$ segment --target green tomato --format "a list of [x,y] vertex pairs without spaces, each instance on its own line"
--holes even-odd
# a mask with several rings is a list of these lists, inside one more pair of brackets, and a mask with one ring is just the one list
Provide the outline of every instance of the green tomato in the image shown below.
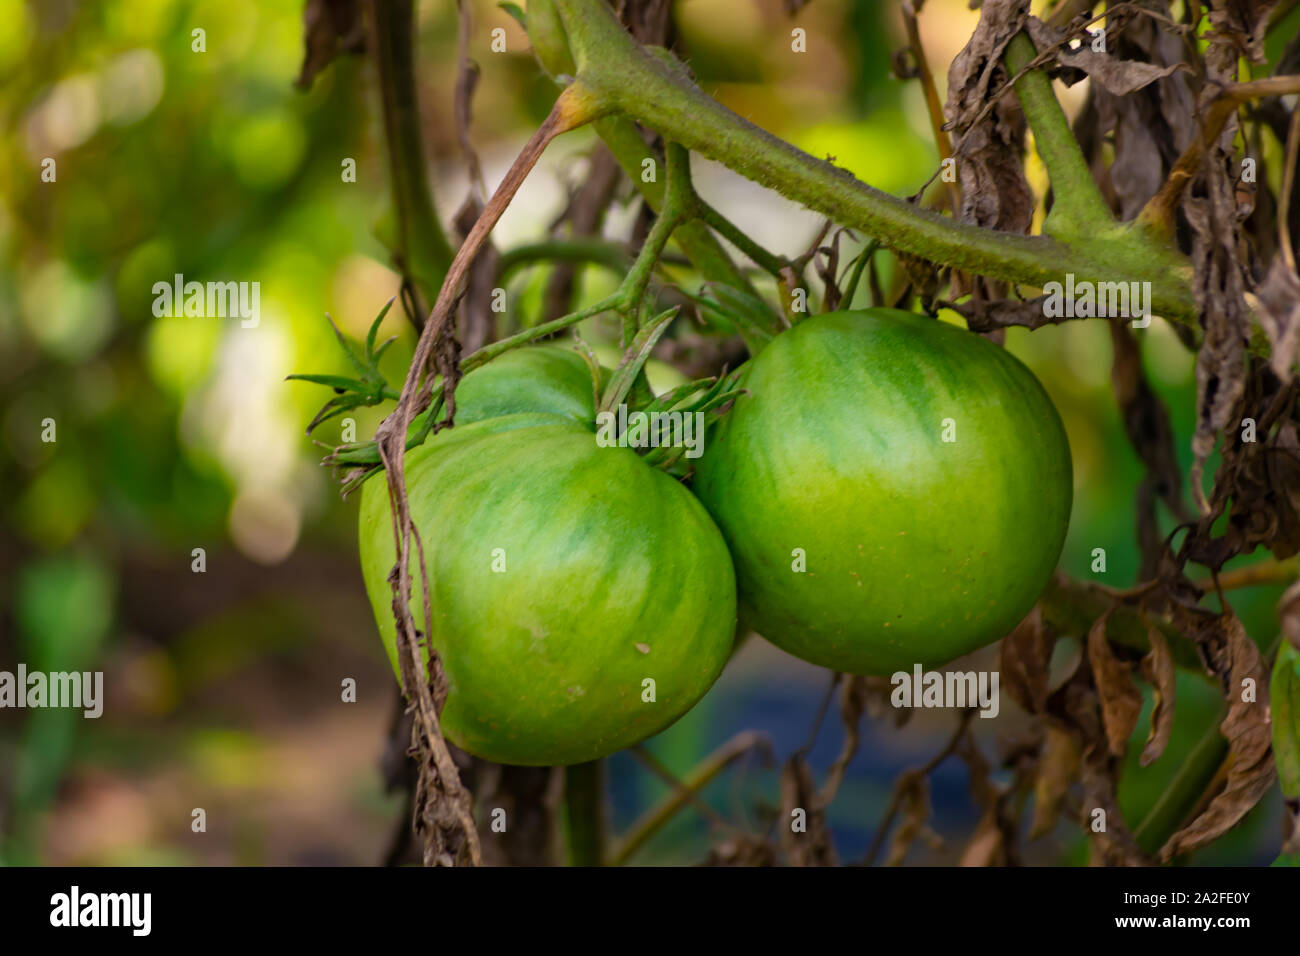
[[[457,425],[524,412],[546,412],[592,423],[595,413],[594,385],[590,368],[582,356],[572,349],[555,346],[539,346],[509,351],[466,375],[456,386]],[[602,368],[602,381],[608,377],[608,371]]]
[[[736,615],[735,578],[724,540],[703,507],[682,485],[626,448],[597,446],[595,434],[574,421],[526,413],[454,427],[407,454],[406,481],[412,519],[422,538],[432,596],[432,643],[441,656],[450,689],[441,721],[445,734],[462,749],[492,761],[529,766],[586,762],[631,745],[666,728],[695,704],[715,681],[730,654]],[[395,561],[387,488],[381,476],[364,485],[360,510],[360,559],[368,593],[394,672],[399,672],[388,575]],[[412,612],[417,629],[426,628],[417,559],[413,550]]]
[[1064,541],[1072,498],[1071,452],[1058,413],[1032,373],[1006,351],[965,330],[896,310],[881,309],[811,317],[778,337],[748,365],[741,383],[747,390],[707,437],[693,487],[724,533],[735,560],[742,618],[782,649],[813,663],[854,674],[878,675],[943,663],[1002,637],[1029,611],[1053,571]]

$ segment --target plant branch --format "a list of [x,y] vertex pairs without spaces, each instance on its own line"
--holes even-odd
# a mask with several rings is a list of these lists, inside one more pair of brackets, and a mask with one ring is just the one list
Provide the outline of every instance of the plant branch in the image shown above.
[[[1109,609],[1114,608],[1107,630],[1108,637],[1115,643],[1145,653],[1150,650],[1146,623],[1138,609],[1119,602],[1114,595],[1089,583],[1077,581],[1059,572],[1049,583],[1039,600],[1045,623],[1062,634],[1078,636],[1086,635],[1093,624]],[[1205,670],[1194,644],[1166,622],[1155,622],[1164,633],[1174,662],[1181,667],[1205,676]]]
[[[426,829],[426,862],[431,855],[440,861],[439,845],[446,846],[450,828],[460,829],[472,863],[479,864],[481,854],[468,791],[464,788],[441,731],[440,710],[447,682],[435,647],[427,647],[428,666],[422,666],[419,638],[411,612],[411,540],[417,545],[427,640],[432,635],[432,605],[425,558],[419,533],[412,522],[405,484],[404,462],[410,425],[420,403],[428,404],[433,382],[430,358],[441,343],[469,268],[499,218],[548,143],[559,134],[592,119],[591,104],[583,98],[580,86],[570,86],[558,99],[552,111],[513,164],[449,266],[432,311],[421,332],[396,408],[380,425],[376,433],[377,450],[387,478],[396,557],[395,571],[390,577],[403,691],[416,708],[415,743],[423,761],[417,805]],[[444,395],[450,398],[455,376],[447,374],[443,382]]]
[[[917,77],[920,81],[925,100],[937,151],[941,162],[952,157],[951,139],[946,128],[946,121],[933,74],[929,66],[920,34],[917,14],[920,3],[913,0],[906,0],[902,5],[902,14],[909,45],[916,63]],[[960,214],[961,206],[960,184],[954,179],[945,183],[950,208],[954,217]]]
[[1028,68],[1038,54],[1027,33],[1019,32],[1008,44],[1004,58],[1007,69],[1013,75],[1026,71],[1015,83],[1015,90],[1034,135],[1035,145],[1047,169],[1053,192],[1053,207],[1044,226],[1044,232],[1063,237],[1112,233],[1117,226],[1097,186],[1067,119],[1052,89],[1051,81],[1044,70]]
[[607,866],[621,866],[629,860],[685,807],[699,799],[700,793],[730,765],[750,751],[758,750],[770,756],[772,744],[766,735],[756,731],[743,731],[725,743],[694,768],[681,781],[673,780],[674,789],[658,804],[646,812],[617,843],[608,857]]
[[563,239],[551,239],[518,245],[502,253],[498,265],[498,279],[503,282],[519,269],[544,261],[562,261],[574,263],[588,263],[601,266],[620,276],[625,274],[629,264],[627,252],[620,244],[599,238],[582,236]]
[[1067,241],[997,232],[953,221],[865,185],[844,170],[814,158],[744,120],[700,91],[681,68],[640,48],[600,0],[555,0],[582,83],[604,109],[614,110],[655,128],[668,138],[847,225],[857,227],[891,247],[954,268],[1039,287],[1068,273],[1094,281],[1151,281],[1154,310],[1165,317],[1194,325],[1196,305],[1185,277],[1190,268],[1183,257],[1130,231],[1117,229],[1104,236],[1078,236]]
[[421,133],[413,47],[415,34],[413,0],[372,0],[368,5],[374,41],[391,184],[391,200],[396,234],[387,238],[403,282],[414,297],[414,313],[409,316],[417,329],[422,328],[425,307],[434,300],[452,259],[452,249],[438,221],[431,185],[428,178]]
[[604,798],[604,760],[597,760],[564,767],[564,815],[568,862],[570,866],[602,866],[607,825]]
[[761,246],[713,207],[697,196],[694,203],[694,210],[697,217],[752,260],[765,272],[779,280],[782,271],[790,264],[787,260],[772,253]]

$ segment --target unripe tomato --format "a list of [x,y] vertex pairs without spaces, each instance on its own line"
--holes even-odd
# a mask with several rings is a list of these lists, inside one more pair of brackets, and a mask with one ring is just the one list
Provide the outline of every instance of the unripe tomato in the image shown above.
[[465,375],[456,388],[457,413],[454,420],[458,425],[522,412],[546,412],[590,423],[595,417],[594,386],[590,367],[574,349],[545,345],[509,351]]
[[750,364],[740,383],[747,391],[707,437],[693,487],[721,528],[735,561],[743,618],[767,639],[800,658],[843,672],[877,675],[942,663],[1002,637],[1030,610],[1055,567],[1066,533],[1072,497],[1071,457],[1059,415],[1034,375],[1005,350],[954,326],[893,309],[813,316],[777,337]]
[[[599,447],[590,429],[554,416],[523,414],[455,426],[407,454],[406,481],[412,519],[422,537],[432,597],[432,643],[441,655],[450,688],[441,723],[447,736],[466,751],[497,762],[535,766],[589,761],[638,742],[666,727],[692,707],[716,680],[730,652],[735,624],[735,584],[731,561],[722,537],[705,510],[683,485],[624,447]],[[388,575],[395,559],[387,489],[381,476],[364,485],[360,511],[360,555],[367,589],[394,672],[398,671]],[[418,629],[425,627],[417,557],[412,544],[412,614]]]

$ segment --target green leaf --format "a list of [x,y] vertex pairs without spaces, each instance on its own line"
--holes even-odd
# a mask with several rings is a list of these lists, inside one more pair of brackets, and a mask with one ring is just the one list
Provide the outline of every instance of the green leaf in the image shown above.
[[851,308],[862,273],[874,254],[879,248],[879,241],[873,238],[867,244],[851,266],[852,272],[848,285],[842,289],[841,307],[846,309]]
[[516,3],[510,2],[500,2],[497,6],[508,14],[527,31],[527,18],[525,12]]
[[[391,307],[396,297],[390,297],[370,326],[367,335],[365,346],[367,356],[372,358],[380,354],[375,352],[374,345],[378,329]],[[394,340],[390,338],[382,347],[380,351]]]
[[359,380],[342,376],[311,374],[292,374],[287,376],[285,380],[300,380],[333,388],[351,391],[366,390],[366,383]]
[[1282,792],[1289,799],[1300,797],[1300,651],[1285,638],[1281,643],[1274,665],[1270,685],[1270,699],[1274,756]]
[[619,365],[610,379],[597,411],[612,411],[623,402],[640,374],[652,350],[680,310],[675,306],[655,316],[644,324],[637,333]]

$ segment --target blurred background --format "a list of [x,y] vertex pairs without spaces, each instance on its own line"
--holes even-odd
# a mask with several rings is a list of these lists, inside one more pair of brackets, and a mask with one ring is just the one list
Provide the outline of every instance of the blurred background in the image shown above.
[[[324,314],[355,340],[399,286],[375,227],[389,189],[374,69],[363,57],[341,57],[303,93],[293,87],[303,60],[302,0],[0,1],[0,588],[0,670],[103,670],[106,704],[97,721],[72,710],[0,710],[0,861],[11,864],[374,864],[382,862],[403,807],[380,773],[396,694],[360,579],[355,547],[356,500],[343,501],[304,428],[327,394],[286,374],[346,372]],[[816,0],[791,20],[778,0],[684,0],[675,8],[681,47],[704,89],[759,125],[897,195],[915,194],[938,167],[921,89],[893,77],[890,53],[904,41],[895,3]],[[1074,449],[1076,500],[1062,568],[1084,579],[1096,547],[1107,549],[1106,584],[1128,586],[1137,574],[1132,501],[1143,470],[1124,436],[1110,385],[1110,339],[1104,323],[1077,322],[1029,333],[1012,329],[1006,345],[1035,370],[1059,406]],[[753,826],[778,803],[779,763],[809,740],[831,676],[751,639],[701,705],[647,746],[679,776],[741,729],[769,734],[778,763],[742,760],[704,793],[725,819]],[[494,3],[474,2],[470,53],[482,69],[471,132],[491,187],[549,108],[555,90],[538,70],[521,27]],[[920,712],[901,730],[882,718],[865,720],[863,744],[829,816],[842,860],[860,860],[885,812],[897,774],[937,753],[956,726],[952,712]],[[432,180],[443,224],[449,224],[469,187],[453,124],[457,18],[450,0],[419,2],[419,88]],[[697,158],[697,188],[764,246],[793,257],[808,248],[822,223],[813,215]],[[593,136],[579,131],[550,149],[493,236],[499,250],[544,236],[582,170]],[[1122,801],[1129,821],[1141,819],[1213,716],[1219,692],[1205,680],[1181,675],[1174,741],[1154,766],[1126,772]],[[152,285],[178,273],[189,279],[259,281],[261,322],[247,329],[236,318],[154,317]],[[978,820],[963,762],[950,759],[933,775],[931,837],[916,844],[909,862],[955,863]],[[1145,334],[1147,373],[1170,407],[1185,469],[1196,396],[1191,356],[1160,321]],[[1275,791],[1235,832],[1193,858],[1193,863],[1267,863],[1276,853],[1279,812]],[[920,23],[928,58],[940,82],[977,21],[964,0],[929,0]],[[612,822],[621,831],[668,789],[628,754],[610,759]],[[642,863],[696,863],[719,834],[691,807],[632,859]],[[1257,643],[1274,637],[1279,586],[1234,591],[1234,604]],[[1076,826],[1067,822],[1026,849],[1030,863],[1082,863],[1087,851]],[[999,719],[974,721],[984,755],[994,766],[1024,720],[1006,696]],[[400,336],[383,368],[398,383],[414,347],[410,327],[395,308],[383,331]],[[543,293],[544,269],[519,272],[510,301],[527,325]],[[824,772],[843,740],[833,707],[811,750],[813,768]],[[580,278],[584,298],[610,292],[614,278],[590,268]],[[623,237],[638,205],[627,200],[606,227]],[[368,438],[385,409],[359,410],[357,438]],[[790,27],[804,27],[812,55],[790,53]],[[331,445],[341,440],[336,418],[314,436]],[[590,342],[614,338],[599,321],[582,330]],[[356,679],[357,701],[341,700],[343,679]],[[997,668],[994,648],[966,667]],[[505,30],[505,52],[490,50],[492,29]],[[206,810],[206,832],[191,830],[194,808]],[[356,160],[356,182],[340,177],[345,159]],[[193,51],[193,29],[205,30],[205,52]],[[1069,109],[1083,92],[1060,91]]]

